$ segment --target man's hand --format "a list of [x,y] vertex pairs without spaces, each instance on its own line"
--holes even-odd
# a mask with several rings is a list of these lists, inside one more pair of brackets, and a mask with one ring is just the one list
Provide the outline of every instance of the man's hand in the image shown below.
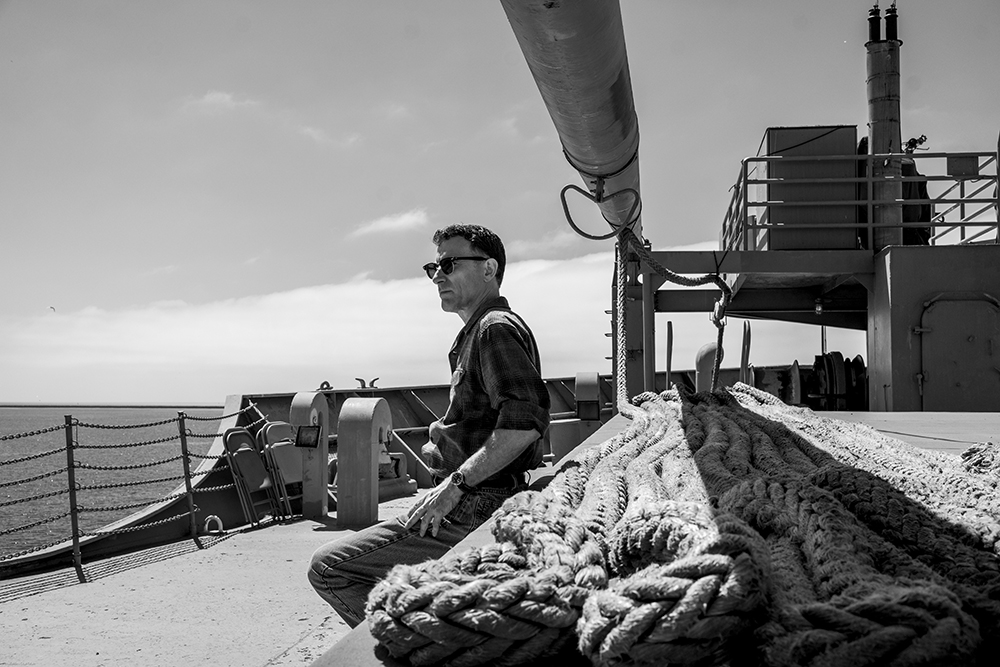
[[420,528],[420,535],[424,536],[429,526],[432,536],[436,537],[441,524],[448,513],[457,506],[464,493],[451,483],[449,479],[445,479],[437,486],[426,493],[409,511],[405,529],[414,528],[419,522]]

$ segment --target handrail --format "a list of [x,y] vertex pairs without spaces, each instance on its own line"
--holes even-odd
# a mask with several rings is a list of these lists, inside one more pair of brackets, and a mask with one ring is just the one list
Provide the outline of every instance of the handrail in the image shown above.
[[[936,245],[1000,242],[1000,179],[997,172],[998,152],[965,151],[961,152],[938,152],[793,156],[761,155],[742,158],[737,180],[731,188],[732,195],[724,215],[720,240],[720,250],[771,250],[771,232],[775,230],[806,230],[855,228],[867,231],[870,239],[874,229],[897,228],[930,228],[929,243]],[[867,166],[863,174],[839,177],[774,178],[766,174],[755,177],[759,166],[781,162],[801,164],[846,161],[864,161]],[[818,196],[804,201],[787,200],[771,197],[771,187],[779,185],[783,187],[810,186],[821,192],[825,186],[853,186],[857,194],[848,198]],[[927,220],[895,223],[875,222],[873,212],[880,206],[918,206],[929,205],[932,212]],[[815,211],[839,206],[833,212],[841,220],[771,223],[770,211],[790,208]],[[881,182],[927,184],[928,197],[876,198]],[[873,167],[877,160],[912,160],[917,168],[917,175],[876,176]],[[842,219],[851,217],[851,208],[859,212],[855,221]]]
[[[184,421],[219,421],[237,415],[194,416],[179,412],[177,417],[151,423],[101,424],[84,422],[65,414],[63,425],[29,432],[4,435],[5,440],[31,438],[61,430],[65,438],[63,446],[57,449],[0,461],[0,468],[28,463],[58,452],[65,452],[66,466],[47,472],[31,471],[27,476],[12,479],[2,485],[20,492],[17,497],[3,503],[1,507],[20,505],[17,510],[22,517],[36,519],[18,526],[12,521],[4,521],[0,536],[19,533],[26,545],[19,550],[0,549],[0,572],[19,559],[71,541],[73,565],[81,582],[86,581],[82,567],[81,538],[119,534],[186,517],[190,523],[189,536],[197,542],[198,535],[193,516],[198,510],[193,494],[206,490],[193,487],[191,480],[210,471],[191,471],[188,458],[210,458],[188,450],[186,438],[198,436],[187,429]],[[84,513],[117,512],[156,505],[186,495],[187,512],[152,523],[148,522],[124,527],[104,521],[84,523],[79,520]],[[129,430],[147,434],[155,427],[174,431],[171,435],[110,444],[106,442],[82,442],[78,433],[83,429],[117,432]],[[157,448],[151,458],[141,462],[121,463],[116,453],[102,451],[155,446],[180,440],[179,454],[164,458],[162,449]],[[153,491],[137,497],[128,497],[141,487],[183,480],[180,492],[152,497]],[[127,488],[131,490],[114,498],[123,502],[112,505],[100,504],[107,494],[99,493],[84,505],[77,501],[83,493]],[[33,493],[33,482],[54,477],[57,484],[63,474],[63,488],[43,494]],[[61,520],[70,517],[68,534],[48,526],[44,535],[35,529]],[[77,478],[76,473],[83,470],[110,474],[94,481],[109,483],[95,483]],[[136,471],[172,464],[180,461],[178,474]],[[99,463],[80,461],[75,452],[95,449],[94,455],[103,457]],[[68,494],[68,512],[47,499]],[[225,466],[215,465],[210,472],[225,470]],[[124,471],[130,471],[131,479],[122,478]],[[253,404],[238,412],[245,413]]]

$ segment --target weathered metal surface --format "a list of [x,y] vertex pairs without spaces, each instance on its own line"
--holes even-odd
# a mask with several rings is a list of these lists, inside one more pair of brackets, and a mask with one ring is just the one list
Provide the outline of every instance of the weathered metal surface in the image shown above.
[[[880,154],[901,153],[900,122],[900,41],[894,39],[867,43],[867,81],[869,140],[869,153],[875,155]],[[888,245],[898,245],[902,243],[902,229],[898,226],[902,221],[902,207],[897,204],[876,206],[873,213],[875,225],[873,244],[875,249],[880,249]],[[896,201],[902,199],[902,183],[897,180],[878,180],[874,185],[874,199]],[[898,157],[871,161],[873,175],[882,179],[886,177],[897,179],[901,176],[901,161]]]
[[388,443],[391,436],[392,424],[389,404],[383,398],[351,398],[344,402],[338,422],[338,490],[337,517],[339,526],[362,527],[372,525],[378,521],[378,473],[379,453]]
[[920,388],[921,408],[926,411],[977,411],[1000,412],[1000,304],[994,296],[984,292],[943,294],[928,301],[921,315],[919,343],[921,350]]
[[[985,323],[962,331],[963,320],[974,315],[952,312],[947,319],[956,318],[954,335],[920,332],[928,324],[922,321],[927,305],[942,294],[960,292],[985,294],[1000,299],[1000,245],[977,246],[900,246],[887,248],[876,256],[875,282],[869,305],[868,365],[870,410],[880,411],[960,410],[965,411],[987,410],[1000,411],[1000,380],[992,389],[972,390],[985,392],[984,396],[940,404],[934,397],[928,405],[920,394],[943,377],[952,377],[950,391],[955,390],[960,397],[965,390],[954,385],[966,371],[954,369],[955,342],[943,342],[937,352],[930,353],[934,358],[926,358],[922,345],[936,345],[933,337],[945,335],[949,340],[974,335],[979,340],[976,344],[962,343],[967,349],[962,354],[962,368],[997,367],[999,336],[994,332],[995,343],[991,355]],[[944,390],[944,385],[938,384],[930,391]],[[984,386],[977,380],[976,387]]]
[[[639,174],[637,156],[639,141],[638,124],[634,106],[619,2],[576,0],[572,2],[555,2],[543,0],[502,0],[503,7],[556,129],[570,164],[579,171],[591,193],[596,193],[598,177],[605,177],[604,193],[612,193],[627,188],[639,190]],[[634,199],[622,196],[607,200],[599,205],[605,218],[613,224],[625,224]]]
[[[325,396],[319,392],[302,392],[294,395],[288,413],[288,420],[299,441],[298,435],[303,427],[319,428],[314,447],[302,447],[303,491],[302,509],[304,518],[321,518],[326,517],[328,509],[327,467],[328,463],[328,439],[330,420],[328,404]],[[278,419],[283,419],[279,414]]]

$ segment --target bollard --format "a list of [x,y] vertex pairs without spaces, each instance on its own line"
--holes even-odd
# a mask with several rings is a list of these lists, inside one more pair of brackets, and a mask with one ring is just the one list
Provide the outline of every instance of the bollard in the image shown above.
[[696,387],[696,391],[700,392],[705,391],[710,391],[712,387],[712,378],[714,367],[717,344],[716,342],[711,342],[702,346],[697,353],[695,363],[696,377],[695,381]]
[[337,490],[337,520],[340,527],[366,527],[378,522],[379,483],[378,474],[379,453],[391,438],[391,414],[387,401],[382,398],[350,398],[345,401],[341,409],[337,430],[338,483]]
[[329,455],[328,435],[329,431],[329,410],[325,395],[318,392],[299,392],[293,397],[288,420],[295,438],[295,445],[300,448],[302,455],[302,512],[303,518],[312,519],[326,518],[328,511],[328,492],[327,471]]

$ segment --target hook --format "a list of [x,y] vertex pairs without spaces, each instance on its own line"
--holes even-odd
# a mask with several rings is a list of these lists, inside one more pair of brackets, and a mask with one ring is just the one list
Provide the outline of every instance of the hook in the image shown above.
[[[579,235],[592,240],[605,240],[616,236],[624,229],[633,226],[638,218],[637,212],[640,207],[641,202],[639,194],[635,189],[626,188],[605,196],[603,192],[604,178],[598,178],[596,185],[597,193],[594,195],[573,184],[566,185],[560,192],[560,198],[565,216],[569,224]],[[633,195],[633,201],[627,217],[627,223],[616,225],[605,219],[612,227],[612,231],[603,235],[593,235],[585,232],[576,225],[572,218],[565,195],[568,190],[573,190],[579,193],[594,203],[599,204],[625,194]]]

